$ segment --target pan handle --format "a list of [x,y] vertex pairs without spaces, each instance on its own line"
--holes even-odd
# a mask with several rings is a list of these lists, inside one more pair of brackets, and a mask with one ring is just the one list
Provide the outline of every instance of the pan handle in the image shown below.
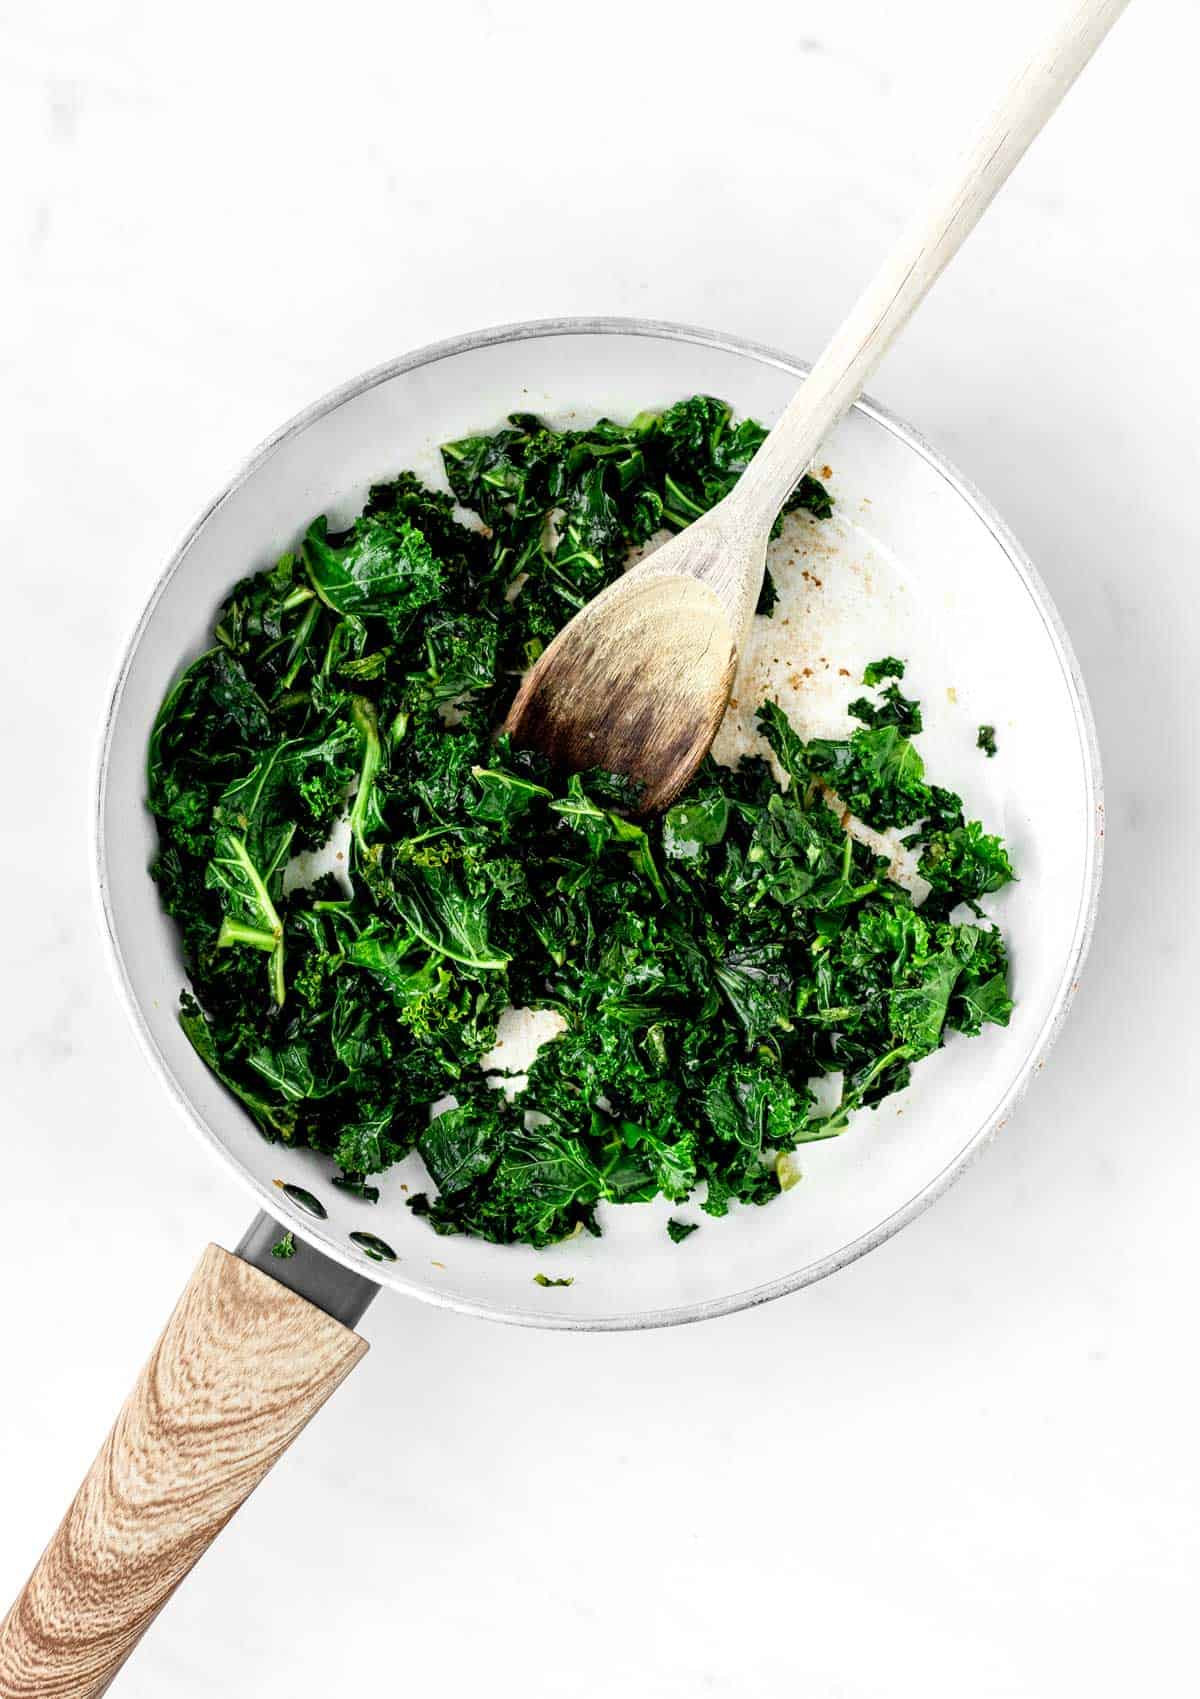
[[0,1628],[0,1699],[89,1699],[103,1693],[161,1607],[235,1512],[367,1350],[366,1342],[327,1312],[243,1259],[211,1244],[204,1253],[152,1354],[61,1524]]

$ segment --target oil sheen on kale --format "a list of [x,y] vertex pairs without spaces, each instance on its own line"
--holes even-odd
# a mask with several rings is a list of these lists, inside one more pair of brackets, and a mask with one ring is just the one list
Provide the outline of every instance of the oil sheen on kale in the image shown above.
[[[765,433],[702,395],[632,420],[558,432],[530,414],[442,448],[451,497],[406,474],[372,489],[361,517],[340,533],[317,518],[297,550],[235,586],[217,616],[212,646],[189,666],[162,705],[150,741],[147,790],[161,840],[152,875],[181,935],[191,983],[180,1017],[194,1048],[270,1139],[324,1153],[345,1189],[371,1202],[387,1169],[416,1148],[431,1184],[408,1201],[433,1230],[542,1247],[597,1226],[597,1205],[692,1198],[711,1216],[773,1199],[795,1174],[794,1148],[843,1133],[854,1111],[894,1093],[950,1030],[969,1035],[1010,1018],[1005,942],[979,905],[1014,876],[1003,844],[964,816],[960,798],[928,781],[915,743],[921,710],[900,691],[903,664],[888,656],[868,669],[849,738],[803,740],[774,702],[760,708],[764,751],[731,770],[708,760],[686,795],[661,818],[637,819],[628,781],[596,770],[566,778],[493,736],[521,674],[565,621],[620,572],[629,549],[706,511],[732,487]],[[540,1050],[512,1100],[479,1066],[508,1007],[557,1011],[566,1029]],[[920,904],[888,874],[889,863],[842,828],[847,809],[874,828],[903,827],[929,892]],[[336,872],[306,883],[295,870],[339,828],[344,846]],[[825,488],[806,477],[791,501],[819,520],[831,512]],[[812,1081],[840,1076],[839,1106],[818,1108]]]

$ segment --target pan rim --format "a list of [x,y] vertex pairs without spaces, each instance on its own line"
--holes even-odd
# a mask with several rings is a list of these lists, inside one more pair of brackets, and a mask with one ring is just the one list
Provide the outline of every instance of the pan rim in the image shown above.
[[[828,1277],[884,1243],[926,1210],[969,1166],[1009,1118],[1051,1048],[1072,1005],[1095,927],[1103,862],[1103,783],[1095,724],[1084,681],[1066,629],[1040,575],[1004,520],[971,482],[908,423],[864,395],[854,406],[916,453],[966,502],[1003,550],[1046,629],[1072,703],[1091,821],[1085,869],[1069,952],[1049,1012],[1009,1087],[956,1155],[920,1189],[868,1231],[828,1255],[769,1282],[686,1305],[590,1317],[550,1314],[463,1298],[406,1279],[402,1265],[372,1266],[368,1277],[422,1301],[484,1319],[568,1331],[629,1331],[705,1320],[759,1305]],[[480,348],[569,335],[620,335],[689,343],[750,358],[799,378],[808,374],[809,365],[769,345],[732,335],[659,319],[584,316],[513,322],[432,343],[379,365],[338,386],[285,422],[252,451],[189,527],[159,575],[122,650],[104,718],[93,782],[93,886],[109,948],[106,955],[140,1044],[175,1103],[227,1174],[231,1173],[259,1208],[278,1215],[278,1200],[240,1164],[175,1079],[152,1034],[129,977],[112,908],[104,821],[110,752],[129,672],[158,603],[212,516],[284,444],[348,402],[395,377]],[[369,1274],[360,1261],[294,1211],[287,1211],[287,1225],[317,1251],[360,1275]]]

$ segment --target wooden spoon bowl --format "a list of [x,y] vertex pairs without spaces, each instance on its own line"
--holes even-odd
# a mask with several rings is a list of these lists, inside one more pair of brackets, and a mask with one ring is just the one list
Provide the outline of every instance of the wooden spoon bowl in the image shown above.
[[556,765],[572,771],[596,767],[627,775],[641,785],[640,811],[649,813],[666,807],[690,780],[712,743],[728,703],[742,643],[765,567],[766,531],[741,523],[742,508],[728,500],[637,564],[588,604],[552,641],[523,682],[503,726],[516,742],[543,750]]

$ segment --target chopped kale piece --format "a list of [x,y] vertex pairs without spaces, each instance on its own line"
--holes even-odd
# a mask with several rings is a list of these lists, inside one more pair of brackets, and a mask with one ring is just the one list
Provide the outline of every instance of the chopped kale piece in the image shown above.
[[778,591],[769,568],[764,574],[763,580],[755,610],[756,615],[770,618],[778,601]]
[[863,696],[849,703],[849,712],[868,727],[894,726],[904,738],[915,736],[922,730],[922,718],[919,703],[903,695],[895,682],[882,689],[880,702],[875,703]]

